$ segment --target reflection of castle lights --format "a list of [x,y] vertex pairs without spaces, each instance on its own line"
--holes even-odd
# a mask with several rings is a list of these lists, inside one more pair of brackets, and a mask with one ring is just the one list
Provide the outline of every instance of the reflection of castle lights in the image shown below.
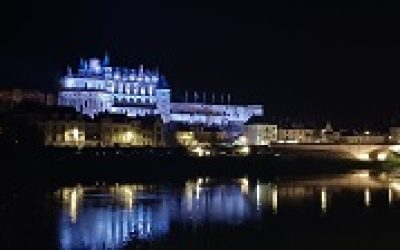
[[188,208],[187,206],[188,211],[192,211],[193,203],[193,199],[192,201],[193,197],[192,198],[193,190],[193,183],[191,182],[186,182],[185,187],[185,193],[187,201],[187,204]]
[[274,186],[272,190],[272,210],[273,214],[276,214],[277,213],[278,205],[278,191],[277,186]]
[[132,210],[133,196],[133,192],[132,187],[128,186],[122,186],[120,187],[122,198],[122,199],[128,209],[128,210]]
[[391,188],[388,188],[388,200],[389,206],[392,202],[392,198],[393,200],[392,196],[392,192]]
[[77,187],[71,188],[65,188],[61,189],[62,199],[65,205],[68,205],[68,212],[70,219],[72,223],[76,223],[77,219],[78,211],[78,204],[82,195],[83,191],[81,187],[78,185]]
[[366,207],[370,206],[371,198],[371,196],[369,188],[365,188],[364,195],[364,200],[365,206],[368,206]]
[[74,188],[71,194],[70,209],[70,214],[72,223],[75,223],[77,218],[77,193],[76,188]]
[[325,187],[323,187],[321,191],[321,209],[323,213],[326,213],[327,209],[327,192]]
[[203,179],[202,178],[198,178],[197,180],[196,187],[196,199],[199,200],[200,196],[200,187],[201,189],[200,185],[203,183]]

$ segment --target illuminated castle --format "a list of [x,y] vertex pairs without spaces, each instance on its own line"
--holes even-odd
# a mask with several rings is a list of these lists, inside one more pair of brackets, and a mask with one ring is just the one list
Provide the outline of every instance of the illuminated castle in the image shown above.
[[193,102],[171,102],[171,91],[164,76],[160,74],[157,70],[152,70],[144,69],[142,65],[137,69],[131,69],[116,67],[111,67],[109,58],[106,54],[103,60],[96,58],[85,60],[81,59],[79,69],[75,73],[69,68],[66,76],[62,78],[58,99],[58,104],[62,106],[71,106],[81,113],[86,114],[92,117],[97,114],[103,112],[125,114],[132,117],[138,116],[155,115],[161,115],[162,119],[164,123],[174,122],[207,126],[216,126],[243,125],[251,116],[258,115],[263,115],[263,109],[262,105],[234,105],[222,103],[205,103],[205,97],[201,103],[196,100]]

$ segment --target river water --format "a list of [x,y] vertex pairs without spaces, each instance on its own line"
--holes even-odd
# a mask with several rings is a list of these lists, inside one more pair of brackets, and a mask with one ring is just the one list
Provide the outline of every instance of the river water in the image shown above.
[[[15,211],[3,219],[10,228],[1,228],[12,232],[3,233],[3,238],[8,242],[3,248],[16,249],[18,237],[28,242],[24,246],[29,249],[118,249],[126,247],[132,249],[327,249],[383,249],[396,246],[396,241],[400,232],[400,181],[395,173],[373,173],[364,169],[343,174],[315,175],[296,177],[281,177],[270,180],[244,177],[229,179],[216,179],[203,176],[176,183],[105,183],[99,182],[88,185],[77,184],[61,187],[46,194],[44,198],[31,198],[27,204],[16,206]],[[41,244],[34,247],[30,244]]]

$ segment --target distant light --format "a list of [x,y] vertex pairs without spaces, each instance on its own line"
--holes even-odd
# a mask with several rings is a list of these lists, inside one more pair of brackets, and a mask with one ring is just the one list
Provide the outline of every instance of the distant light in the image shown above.
[[323,213],[326,213],[327,209],[327,192],[325,187],[323,187],[321,191],[321,209]]
[[277,186],[274,186],[272,190],[272,208],[273,214],[276,214],[278,209],[278,191]]
[[366,131],[364,132],[366,135],[370,135],[370,131]]
[[359,160],[364,161],[369,161],[370,159],[369,154],[367,153],[360,153],[357,157]]
[[387,158],[387,153],[383,152],[379,153],[378,152],[377,159],[379,161],[385,161]]
[[390,182],[389,184],[389,188],[396,192],[400,192],[400,183],[398,182]]
[[360,178],[369,178],[369,171],[367,170],[360,170],[359,172],[355,173],[356,176]]
[[364,192],[364,200],[365,206],[369,207],[370,205],[371,199],[370,201],[371,197],[371,196],[369,188],[366,188]]
[[193,150],[191,151],[198,154],[197,155],[197,156],[202,157],[204,154],[204,150],[199,146],[197,147]]
[[241,187],[241,192],[247,194],[248,192],[249,182],[247,177],[244,177],[240,179]]
[[250,147],[248,146],[243,146],[240,150],[241,153],[245,155],[248,155],[250,152]]
[[390,146],[389,149],[389,150],[399,153],[400,151],[400,145],[392,145],[394,146]]

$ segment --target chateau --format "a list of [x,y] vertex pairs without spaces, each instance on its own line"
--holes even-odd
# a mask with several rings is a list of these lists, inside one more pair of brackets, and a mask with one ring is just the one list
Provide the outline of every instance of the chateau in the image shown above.
[[66,76],[62,78],[57,102],[61,106],[73,106],[77,111],[92,117],[99,113],[106,113],[125,114],[130,117],[137,117],[151,115],[160,115],[164,123],[179,123],[205,126],[232,127],[240,129],[251,116],[263,116],[263,105],[230,105],[230,95],[226,99],[227,103],[222,101],[216,104],[214,94],[211,103],[205,103],[205,94],[202,102],[198,101],[196,92],[194,102],[171,102],[171,96],[172,92],[164,76],[156,70],[145,69],[142,65],[137,69],[130,69],[110,66],[110,60],[107,53],[102,61],[96,57],[88,60],[81,59],[78,71],[74,72],[69,68]]

